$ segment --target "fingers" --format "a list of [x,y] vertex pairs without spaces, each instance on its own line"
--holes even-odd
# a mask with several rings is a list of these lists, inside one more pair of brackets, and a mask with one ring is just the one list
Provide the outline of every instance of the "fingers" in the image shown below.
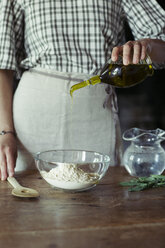
[[133,64],[138,64],[140,60],[146,59],[145,58],[147,54],[147,45],[148,47],[147,39],[145,40],[133,41],[129,41],[122,46],[114,47],[112,51],[112,55],[111,57],[113,61],[117,61],[119,55],[121,54],[123,57],[123,63],[124,65]]
[[7,148],[1,148],[0,153],[0,176],[1,180],[6,180],[8,176],[13,176],[14,174],[14,170],[16,159],[16,157],[14,153],[10,147],[5,147]]
[[9,176],[13,176],[14,174],[14,170],[16,159],[16,157],[10,149],[9,147],[7,150],[6,156],[7,160],[7,167]]
[[141,58],[141,44],[139,42],[135,42],[133,46],[133,56],[132,60],[133,64],[135,64],[139,63],[139,62]]
[[123,47],[121,46],[117,47],[115,47],[113,48],[111,57],[114,62],[118,60],[118,57],[121,53],[122,55]]
[[126,65],[130,64],[132,61],[132,51],[133,45],[132,41],[130,41],[126,43],[123,47],[123,64]]
[[1,178],[2,182],[4,180],[6,180],[7,176],[7,168],[6,157],[4,153],[3,152],[2,150],[0,153],[0,166],[1,174]]
[[141,52],[141,58],[142,60],[145,59],[147,53],[146,48],[146,46],[142,45]]

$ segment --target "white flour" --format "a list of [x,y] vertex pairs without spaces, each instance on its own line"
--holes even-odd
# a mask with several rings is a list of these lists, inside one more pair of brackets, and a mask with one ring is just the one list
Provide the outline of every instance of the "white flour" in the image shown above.
[[99,179],[99,175],[95,173],[87,173],[82,170],[83,169],[78,168],[76,164],[60,163],[59,162],[57,167],[50,170],[49,172],[43,171],[40,172],[43,178],[49,183],[53,186],[63,189],[75,190],[88,188],[89,187],[97,183],[98,179]]

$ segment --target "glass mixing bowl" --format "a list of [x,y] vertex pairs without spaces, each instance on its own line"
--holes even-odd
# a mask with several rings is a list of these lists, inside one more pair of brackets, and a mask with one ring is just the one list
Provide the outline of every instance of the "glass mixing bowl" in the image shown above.
[[110,156],[106,155],[96,152],[91,151],[73,150],[48,150],[50,151],[38,152],[35,157],[35,162],[38,169],[41,175],[46,182],[54,188],[63,190],[68,191],[82,191],[87,190],[97,185],[107,171],[110,164]]

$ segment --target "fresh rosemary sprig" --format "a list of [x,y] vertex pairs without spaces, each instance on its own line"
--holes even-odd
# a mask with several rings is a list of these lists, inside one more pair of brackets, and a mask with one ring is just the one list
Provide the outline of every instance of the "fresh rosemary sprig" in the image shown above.
[[121,182],[120,185],[129,187],[128,191],[133,192],[137,191],[141,191],[149,188],[153,188],[165,186],[165,176],[163,175],[153,175],[149,177],[140,177],[136,179],[133,179],[127,182]]

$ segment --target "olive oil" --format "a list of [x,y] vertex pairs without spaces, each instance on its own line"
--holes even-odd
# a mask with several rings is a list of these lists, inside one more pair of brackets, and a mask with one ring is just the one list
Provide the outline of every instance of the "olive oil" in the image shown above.
[[147,76],[152,75],[153,75],[153,69],[151,63],[150,65],[144,64],[131,64],[126,66],[121,64],[109,64],[104,67],[100,75],[101,82],[102,82],[113,85],[113,86],[118,87],[130,87],[135,85],[138,83],[142,82]]
[[89,80],[73,85],[70,90],[70,95],[72,96],[74,91],[79,89],[88,85],[94,85],[100,83],[104,83],[109,84],[115,87],[117,87],[124,88],[133,86],[141,82],[148,76],[152,76],[153,74],[153,69],[152,64],[143,63],[139,64],[133,64],[125,65],[118,63],[107,63],[105,65],[101,71],[100,75],[92,77]]

